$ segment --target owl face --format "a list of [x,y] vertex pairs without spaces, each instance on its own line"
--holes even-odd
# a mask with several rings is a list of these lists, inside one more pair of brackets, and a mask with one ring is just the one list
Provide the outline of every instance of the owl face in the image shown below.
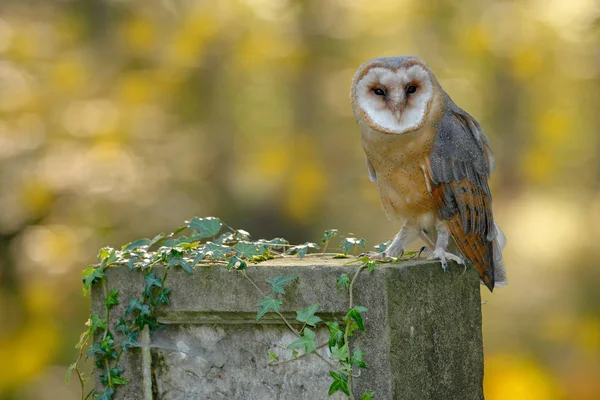
[[423,124],[429,111],[437,81],[423,61],[414,57],[390,57],[373,59],[361,66],[355,76],[352,88],[352,100],[356,118],[360,117],[372,128],[383,133],[392,134],[401,134],[410,132],[420,128]]

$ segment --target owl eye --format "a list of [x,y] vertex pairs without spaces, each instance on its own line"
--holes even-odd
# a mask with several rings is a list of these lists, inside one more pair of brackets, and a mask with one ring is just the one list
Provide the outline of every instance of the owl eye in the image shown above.
[[373,91],[376,95],[381,96],[385,96],[386,94],[385,90],[380,88],[376,88],[374,89],[373,90]]
[[415,93],[417,89],[417,87],[413,85],[409,86],[406,90],[406,94],[408,95],[409,94]]

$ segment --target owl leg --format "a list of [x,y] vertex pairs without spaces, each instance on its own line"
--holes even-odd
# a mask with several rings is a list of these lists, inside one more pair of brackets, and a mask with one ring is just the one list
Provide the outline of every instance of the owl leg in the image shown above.
[[450,253],[446,251],[448,245],[450,234],[445,222],[439,221],[436,227],[437,229],[437,238],[435,248],[433,252],[426,248],[422,248],[419,254],[424,251],[430,254],[429,259],[439,259],[441,262],[443,270],[446,271],[447,267],[447,260],[452,260],[460,264],[465,265],[464,260],[460,257],[454,254]]
[[404,252],[404,248],[415,240],[419,235],[421,231],[419,227],[408,225],[410,224],[406,223],[397,234],[392,242],[388,247],[382,254],[383,257],[400,257]]

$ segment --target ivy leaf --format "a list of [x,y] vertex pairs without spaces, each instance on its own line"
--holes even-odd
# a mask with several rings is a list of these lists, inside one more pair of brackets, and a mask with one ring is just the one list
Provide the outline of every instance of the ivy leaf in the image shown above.
[[336,236],[337,236],[338,230],[336,229],[329,229],[331,230],[326,230],[322,239],[321,240],[322,243],[326,243],[327,242],[332,238]]
[[385,251],[389,246],[390,245],[392,240],[391,239],[386,242],[382,243],[381,243],[373,247],[377,250],[377,251],[381,253]]
[[270,240],[261,239],[256,242],[263,247],[271,248],[275,249],[282,248],[289,245],[288,241],[282,238],[274,238]]
[[128,328],[126,320],[122,317],[120,317],[119,321],[115,327],[115,331],[116,330],[124,334],[125,334]]
[[330,396],[338,391],[342,391],[344,393],[349,396],[348,384],[348,380],[347,376],[343,374],[339,374],[333,371],[329,371],[330,375],[334,380],[329,389],[328,393]]
[[171,236],[174,236],[182,232],[183,231],[188,228],[188,227],[187,223],[186,225],[183,225],[175,229],[174,232],[171,233]]
[[108,388],[103,392],[98,394],[98,397],[96,397],[96,400],[112,400],[114,393],[114,389],[112,388]]
[[170,267],[179,266],[183,268],[187,272],[192,275],[193,269],[191,265],[184,259],[184,253],[176,249],[171,249],[167,256],[168,264]]
[[150,315],[151,311],[150,312],[150,307],[147,305],[143,305],[138,299],[130,298],[129,300],[129,304],[126,310],[126,316],[135,310],[139,310],[140,311],[140,315],[145,316]]
[[230,232],[226,232],[217,237],[214,241],[214,243],[221,244],[231,244],[235,243],[236,240],[234,234]]
[[118,289],[114,289],[110,291],[108,297],[105,299],[105,303],[106,307],[110,309],[113,305],[118,305],[119,303],[118,299],[117,298],[118,293]]
[[256,322],[258,322],[266,313],[270,311],[279,312],[280,307],[283,301],[275,299],[271,296],[267,296],[260,301],[255,305],[261,308],[257,314]]
[[121,348],[125,351],[129,348],[137,346],[138,334],[140,333],[137,331],[131,331],[126,334],[123,340],[121,340],[120,344]]
[[76,362],[75,362],[70,365],[69,366],[66,372],[65,379],[65,383],[68,384],[69,384],[70,377],[72,372],[76,367]]
[[341,244],[343,249],[343,253],[346,254],[351,250],[357,247],[361,247],[364,248],[365,246],[365,239],[360,239],[360,240],[353,237],[347,237],[349,238],[345,238],[339,243]]
[[95,314],[91,314],[90,318],[88,322],[89,326],[90,326],[89,331],[89,335],[93,335],[96,330],[102,330],[106,329],[107,323],[106,319],[102,318]]
[[91,285],[104,278],[104,273],[101,267],[95,268],[94,266],[90,265],[82,272],[84,289],[84,294],[88,294],[87,293]]
[[99,252],[97,256],[99,262],[105,265],[114,262],[116,259],[116,253],[114,249],[110,247],[104,247],[99,250]]
[[234,237],[239,240],[243,241],[247,241],[250,237],[251,236],[250,233],[242,229],[236,229],[234,233]]
[[269,362],[272,362],[277,360],[278,356],[276,353],[269,349],[268,352],[269,358]]
[[295,319],[306,324],[314,327],[317,323],[322,321],[322,319],[314,315],[318,308],[320,304],[316,303],[309,306],[305,309],[300,311],[296,311],[297,315]]
[[330,336],[328,344],[329,350],[332,351],[332,348],[339,344],[343,343],[344,331],[340,327],[338,322],[327,322],[326,325],[330,333]]
[[349,362],[353,365],[357,365],[361,368],[367,368],[366,364],[363,360],[364,353],[359,349],[357,348],[354,352],[351,358],[351,362]]
[[274,277],[266,282],[270,284],[272,288],[272,292],[274,293],[285,294],[285,291],[284,286],[289,283],[297,279],[297,276],[286,276],[282,277]]
[[348,349],[347,344],[342,345],[344,346],[338,347],[339,346],[334,347],[331,351],[331,357],[338,360],[343,361],[347,359],[348,357]]
[[224,258],[232,253],[232,249],[230,247],[211,242],[207,242],[204,246],[204,249],[202,250],[204,257],[209,256],[214,259]]
[[161,233],[157,235],[147,244],[148,248],[150,248],[161,243],[165,240],[167,236],[163,233]]
[[168,304],[169,302],[169,294],[171,291],[171,289],[169,288],[163,288],[160,292],[157,298],[157,304]]
[[316,336],[314,332],[308,328],[305,328],[302,333],[302,336],[286,347],[289,349],[305,348],[305,354],[309,354],[316,350],[317,346],[315,342],[315,338]]
[[230,258],[229,259],[227,269],[228,271],[232,269],[233,268],[237,270],[242,270],[247,269],[247,263],[239,257],[238,256],[234,256]]
[[200,234],[201,238],[207,238],[215,236],[221,229],[222,224],[219,218],[212,217],[202,218],[195,217],[186,224],[191,228],[196,231]]
[[305,244],[301,245],[294,246],[288,249],[287,254],[291,254],[295,252],[301,259],[306,255],[309,249],[310,248],[319,249],[319,246],[314,243],[310,242],[306,242]]
[[146,246],[151,242],[150,239],[145,238],[130,242],[122,247],[121,250],[124,251],[129,251],[142,247]]
[[345,289],[343,288],[348,288],[350,282],[349,277],[347,273],[342,273],[338,278],[336,281],[336,289],[341,290]]
[[375,268],[377,266],[377,262],[372,260],[366,262],[368,272],[372,272]]
[[354,307],[349,309],[346,315],[345,319],[347,323],[352,319],[357,322],[356,323],[357,325],[360,330],[364,330],[364,326],[362,318],[361,313],[364,312],[368,311],[368,309],[364,307],[360,306],[356,306]]
[[362,400],[372,400],[374,395],[374,392],[366,392],[362,394],[361,399]]
[[144,294],[147,298],[148,297],[150,296],[153,288],[156,287],[162,287],[162,283],[160,278],[158,278],[155,274],[151,272],[151,273],[145,275],[144,279],[145,279],[146,284],[145,285]]
[[240,241],[234,247],[237,253],[237,257],[250,259],[254,256],[262,255],[263,251],[255,243]]

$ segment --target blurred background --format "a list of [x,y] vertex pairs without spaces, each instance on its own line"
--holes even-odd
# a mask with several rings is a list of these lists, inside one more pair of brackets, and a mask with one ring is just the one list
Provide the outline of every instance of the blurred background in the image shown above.
[[65,369],[76,358],[75,346],[88,315],[89,299],[82,297],[80,271],[95,260],[97,249],[172,230],[192,216],[218,216],[233,226],[250,231],[254,238],[282,236],[296,243],[319,240],[325,229],[334,228],[366,238],[371,246],[391,238],[399,228],[385,219],[376,187],[368,181],[362,149],[349,102],[350,83],[357,67],[371,57],[410,54],[424,58],[455,102],[478,119],[487,132],[496,155],[498,169],[491,179],[495,216],[509,239],[505,254],[510,284],[491,295],[482,288],[486,366],[486,400],[600,399],[600,152],[600,4],[595,0],[434,1],[426,0],[349,1],[339,0],[1,0],[0,13],[0,400],[79,399],[77,379],[65,386]]

